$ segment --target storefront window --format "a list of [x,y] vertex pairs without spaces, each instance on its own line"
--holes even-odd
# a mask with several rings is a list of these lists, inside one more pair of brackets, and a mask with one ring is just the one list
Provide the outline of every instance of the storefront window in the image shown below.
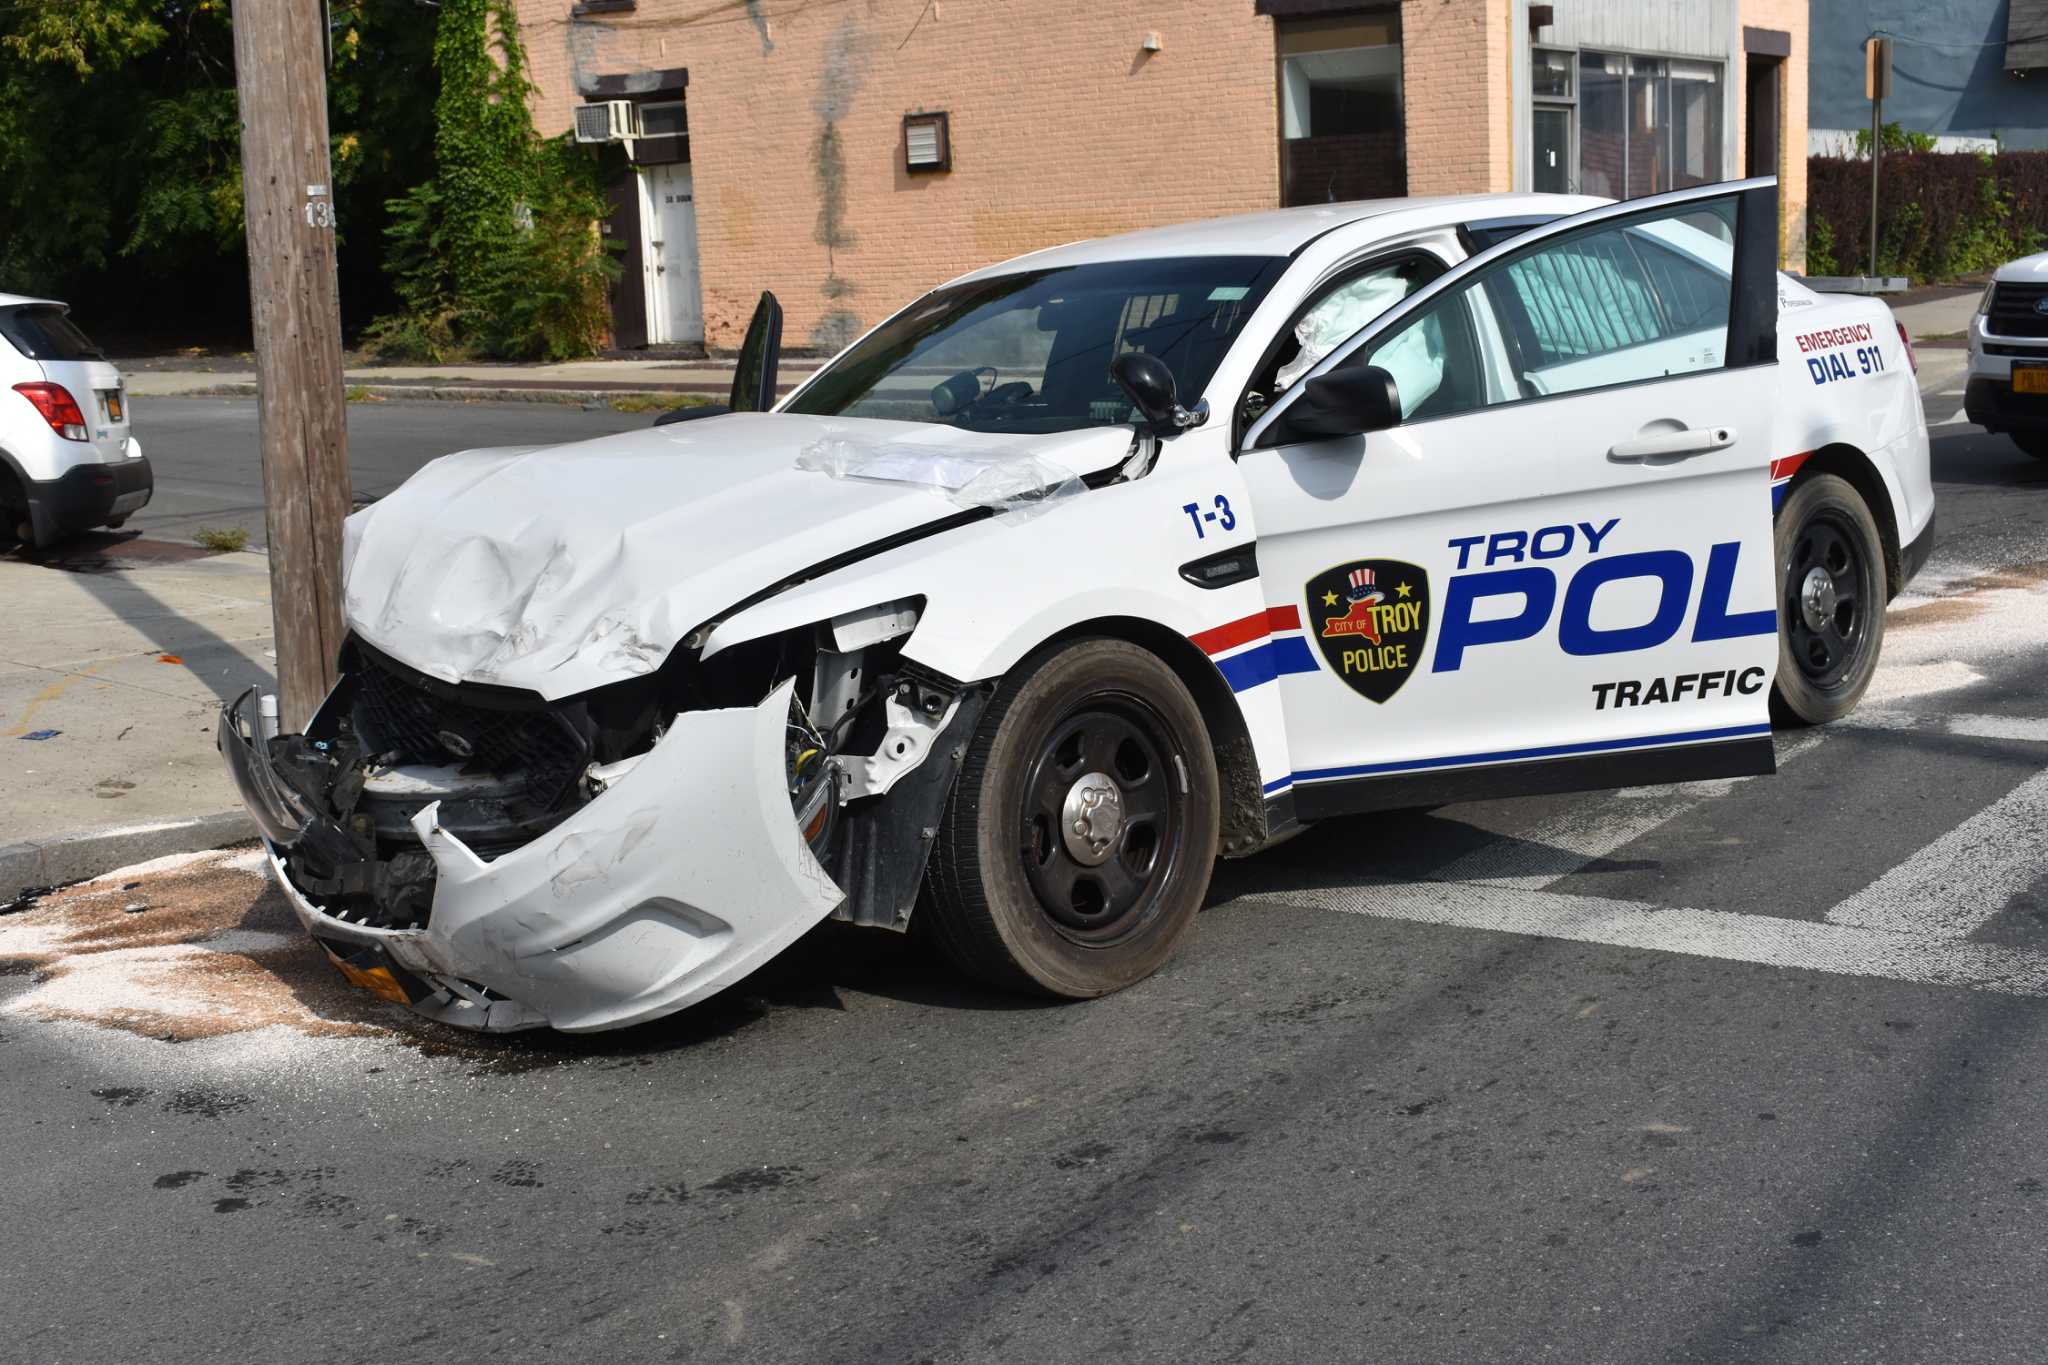
[[1722,180],[1724,92],[1720,63],[1582,51],[1579,55],[1579,188],[1584,193],[1615,198],[1632,198]]
[[1279,26],[1283,204],[1292,205],[1399,196],[1406,194],[1405,154],[1398,13],[1354,19],[1282,21]]
[[1573,57],[1571,52],[1539,49],[1533,53],[1532,70],[1532,95],[1539,100],[1570,100],[1573,95]]

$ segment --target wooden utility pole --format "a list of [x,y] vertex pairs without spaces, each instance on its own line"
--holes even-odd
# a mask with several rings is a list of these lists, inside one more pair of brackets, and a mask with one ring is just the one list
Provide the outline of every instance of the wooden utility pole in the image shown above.
[[281,724],[286,731],[302,728],[331,685],[344,627],[340,578],[342,523],[351,508],[325,77],[326,37],[323,0],[233,0],[233,22],[254,342],[259,386],[259,422]]

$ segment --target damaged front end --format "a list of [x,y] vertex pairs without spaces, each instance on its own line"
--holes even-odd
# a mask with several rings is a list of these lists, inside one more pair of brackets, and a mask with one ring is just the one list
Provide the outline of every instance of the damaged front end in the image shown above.
[[344,648],[339,682],[302,734],[277,735],[273,700],[245,695],[222,709],[218,743],[300,918],[348,978],[432,1017],[467,1028],[599,1030],[653,1019],[705,997],[752,970],[827,915],[899,928],[907,924],[938,815],[986,694],[906,668],[899,655],[917,604],[900,603],[703,659],[686,643],[656,672],[555,702],[523,690],[436,680],[355,639]]

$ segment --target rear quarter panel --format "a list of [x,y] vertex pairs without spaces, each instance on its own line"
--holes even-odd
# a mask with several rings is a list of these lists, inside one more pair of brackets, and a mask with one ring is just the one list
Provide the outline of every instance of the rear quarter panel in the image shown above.
[[1781,292],[1779,322],[1780,401],[1774,455],[1782,458],[1842,443],[1870,458],[1885,482],[1901,541],[1910,541],[1931,515],[1933,502],[1924,412],[1916,378],[1893,314],[1883,302],[1854,296],[1812,294],[1795,286]]

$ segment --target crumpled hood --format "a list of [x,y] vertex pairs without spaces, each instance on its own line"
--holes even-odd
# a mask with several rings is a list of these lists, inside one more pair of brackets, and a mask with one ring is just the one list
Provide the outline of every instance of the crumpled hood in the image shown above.
[[1034,455],[1082,475],[1108,468],[1129,452],[1131,429],[1119,426],[1046,436],[972,433],[941,425],[768,414],[728,415],[559,446],[473,450],[437,459],[388,496],[347,519],[344,545],[345,610],[354,633],[389,655],[436,678],[520,687],[557,699],[654,670],[685,633],[747,596],[814,564],[960,511],[943,493],[912,485],[840,478],[796,467],[800,452],[824,438],[951,453]]

